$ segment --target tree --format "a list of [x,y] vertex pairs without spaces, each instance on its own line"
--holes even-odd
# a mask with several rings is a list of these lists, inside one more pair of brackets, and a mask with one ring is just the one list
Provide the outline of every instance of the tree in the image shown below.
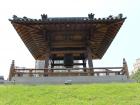
[[140,69],[139,69],[134,73],[132,75],[132,79],[136,80],[139,84],[140,82]]

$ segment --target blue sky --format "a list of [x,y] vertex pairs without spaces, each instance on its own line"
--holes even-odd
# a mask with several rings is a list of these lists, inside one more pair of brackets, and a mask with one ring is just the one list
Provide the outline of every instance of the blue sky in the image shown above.
[[0,14],[1,12],[0,19],[0,53],[0,75],[4,75],[6,79],[8,74],[11,62],[14,58],[17,66],[34,67],[35,63],[34,59],[21,40],[11,24],[8,20],[10,17],[11,19],[14,14],[20,17],[26,16],[32,18],[40,18],[40,14],[44,14],[42,13],[48,14],[49,17],[59,17],[68,16],[66,17],[75,16],[87,16],[88,13],[94,13],[96,18],[103,17],[107,17],[111,15],[117,16],[119,13],[123,13],[124,17],[128,17],[127,18],[117,35],[106,53],[102,59],[103,60],[98,60],[94,61],[94,66],[122,66],[122,58],[126,58],[130,72],[133,68],[133,64],[137,58],[140,58],[140,33],[139,29],[140,19],[140,0],[21,0],[1,0],[0,3]]

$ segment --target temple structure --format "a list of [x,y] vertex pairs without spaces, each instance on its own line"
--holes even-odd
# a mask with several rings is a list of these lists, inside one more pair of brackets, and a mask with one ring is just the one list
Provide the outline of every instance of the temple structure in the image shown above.
[[[47,76],[45,77],[54,76],[98,76],[104,73],[109,76],[112,72],[116,75],[128,75],[128,70],[125,59],[123,62],[124,63],[122,67],[117,67],[95,68],[92,61],[95,59],[101,59],[105,53],[121,27],[126,18],[124,18],[122,14],[117,15],[119,16],[114,17],[111,15],[105,18],[95,18],[94,14],[90,13],[87,17],[49,17],[45,14],[42,14],[40,19],[33,19],[25,17],[21,18],[14,15],[13,19],[9,19],[12,24],[22,40],[35,59],[36,61],[36,68],[32,69],[16,69],[14,65],[14,60],[12,63],[9,75],[10,81],[12,77],[19,76],[29,75],[30,76]],[[110,69],[121,69],[116,71]]]

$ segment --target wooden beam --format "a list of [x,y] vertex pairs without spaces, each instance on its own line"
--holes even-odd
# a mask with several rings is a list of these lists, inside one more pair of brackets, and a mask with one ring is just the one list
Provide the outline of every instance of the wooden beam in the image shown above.
[[70,54],[68,53],[75,54],[79,54],[87,52],[84,50],[81,51],[52,51],[49,53],[54,54]]
[[[64,66],[64,64],[62,63],[58,64],[60,63],[55,63],[52,65],[57,66]],[[83,63],[73,63],[73,65],[83,65]]]

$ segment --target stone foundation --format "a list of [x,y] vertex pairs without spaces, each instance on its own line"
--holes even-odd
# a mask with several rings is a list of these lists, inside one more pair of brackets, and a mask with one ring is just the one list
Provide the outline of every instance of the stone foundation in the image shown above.
[[13,77],[11,82],[26,84],[63,84],[67,81],[71,81],[72,84],[85,83],[104,83],[119,82],[132,82],[132,80],[130,80],[126,77],[128,76],[122,75],[117,75],[115,76],[73,76],[57,77]]

